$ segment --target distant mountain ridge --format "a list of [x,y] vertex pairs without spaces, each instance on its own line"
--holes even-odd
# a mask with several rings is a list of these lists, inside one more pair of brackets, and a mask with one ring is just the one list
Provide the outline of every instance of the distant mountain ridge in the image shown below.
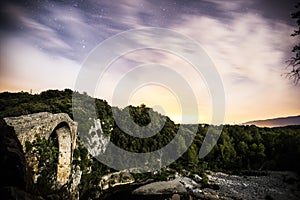
[[243,123],[241,124],[244,125],[255,125],[259,127],[279,127],[291,125],[300,125],[300,115],[296,116],[292,116],[276,118],[263,120],[256,120]]

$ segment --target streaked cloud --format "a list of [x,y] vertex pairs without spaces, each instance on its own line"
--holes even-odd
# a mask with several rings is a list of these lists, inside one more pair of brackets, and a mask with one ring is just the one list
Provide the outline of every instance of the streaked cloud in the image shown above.
[[[298,101],[300,94],[298,90],[292,87],[290,82],[282,75],[285,73],[286,59],[288,55],[287,49],[290,49],[296,41],[288,35],[292,32],[293,27],[279,22],[267,20],[261,16],[254,13],[232,13],[233,18],[225,23],[222,20],[205,16],[183,16],[182,23],[173,28],[193,38],[201,44],[213,61],[218,69],[223,79],[227,101],[228,110],[237,112],[228,112],[228,119],[234,119],[247,120],[247,118],[255,118],[258,112],[260,118],[266,118],[274,116],[289,115],[293,109],[298,107]],[[290,99],[285,99],[284,96],[294,96]],[[283,101],[289,101],[289,104],[282,104]],[[293,113],[296,114],[300,111],[294,110]],[[259,112],[264,109],[264,112]]]
[[248,1],[240,0],[225,1],[221,0],[203,0],[205,1],[213,4],[218,7],[219,10],[224,11],[229,11],[227,12],[234,11],[239,11],[243,9],[244,8],[249,8],[249,6],[253,5],[254,1],[252,0],[246,0]]
[[1,43],[7,47],[1,50],[1,67],[6,66],[1,71],[1,91],[11,90],[15,91],[18,90],[29,91],[31,88],[35,93],[49,89],[56,89],[73,88],[74,86],[75,80],[80,68],[79,64],[73,61],[60,56],[50,55],[31,45],[18,38],[11,38],[5,41],[8,44]]
[[[1,14],[7,17],[7,23],[1,31],[0,68],[1,91],[10,90],[40,91],[50,88],[73,88],[81,65],[92,49],[109,37],[126,30],[151,26],[166,28],[184,34],[198,42],[212,60],[217,68],[224,83],[227,105],[227,123],[300,114],[300,107],[298,101],[300,94],[300,90],[284,77],[286,62],[290,55],[290,49],[297,41],[289,36],[294,28],[289,19],[283,18],[283,12],[278,16],[273,15],[270,9],[276,7],[288,8],[287,3],[276,3],[269,8],[267,2],[238,0],[234,1],[209,0],[197,1],[140,1],[136,0],[114,1],[93,1],[71,1],[63,2],[51,1],[40,4],[29,3],[30,6],[8,2],[1,10]],[[145,49],[125,55],[114,63],[104,76],[102,81],[106,82],[107,88],[99,88],[107,95],[103,98],[111,99],[112,91],[120,79],[127,71],[136,66],[149,63],[158,63],[171,68],[187,79],[197,97],[201,122],[209,122],[211,115],[211,99],[209,89],[205,83],[205,77],[199,77],[181,57],[167,52]],[[152,105],[157,104],[154,98],[146,97],[146,93],[161,96],[164,90],[155,86],[145,86],[132,95],[130,102],[136,105],[143,101]],[[176,120],[180,119],[180,106],[170,92],[165,91],[166,95],[159,99],[167,114],[173,116]],[[183,44],[175,40],[163,41],[177,46],[182,53],[193,52],[189,44]],[[136,36],[136,43],[151,46],[152,40],[147,41],[147,36]],[[159,44],[161,39],[159,35],[155,38]],[[193,116],[189,116],[192,122]]]

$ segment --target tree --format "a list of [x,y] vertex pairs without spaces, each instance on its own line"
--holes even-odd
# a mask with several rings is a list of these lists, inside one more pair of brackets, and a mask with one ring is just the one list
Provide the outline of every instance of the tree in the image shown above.
[[[292,70],[286,75],[296,83],[297,85],[300,79],[300,43],[293,47],[292,52],[295,53],[295,56],[291,57],[292,58],[288,61],[290,66],[292,67]],[[297,29],[293,31],[295,32],[290,35],[294,37],[300,36],[300,3],[296,3],[298,4],[294,7],[297,8],[297,11],[291,14],[292,19],[295,19],[298,26],[298,29]]]

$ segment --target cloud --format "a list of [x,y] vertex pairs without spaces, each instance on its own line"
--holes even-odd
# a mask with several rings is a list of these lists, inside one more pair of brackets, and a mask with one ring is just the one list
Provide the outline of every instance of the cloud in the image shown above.
[[[52,1],[27,8],[17,4],[9,4],[9,9],[2,8],[1,12],[10,17],[14,22],[15,31],[5,29],[1,30],[1,90],[6,90],[10,88],[20,88],[42,90],[49,88],[73,88],[80,65],[93,48],[109,37],[126,30],[148,26],[164,27],[189,36],[200,44],[210,57],[216,66],[223,80],[227,101],[227,122],[232,122],[237,119],[241,121],[246,121],[252,119],[299,114],[300,109],[298,101],[300,96],[299,90],[295,89],[287,79],[281,76],[285,71],[285,61],[289,56],[289,52],[295,41],[289,36],[294,28],[281,21],[266,18],[255,9],[254,1],[228,1],[214,0],[179,2],[168,1],[156,2],[150,1],[126,0],[121,3],[117,1],[101,1],[94,0],[83,3],[65,3]],[[201,121],[209,122],[211,110],[210,90],[205,83],[205,79],[199,77],[181,57],[162,51],[140,50],[124,56],[113,64],[103,80],[107,82],[107,87],[100,89],[110,95],[118,80],[122,75],[135,66],[147,63],[158,63],[169,67],[188,80],[194,93],[197,97]],[[193,54],[192,44],[183,43],[175,39],[161,41],[161,35],[154,36],[150,41],[147,35],[135,35],[135,40],[130,44],[116,43],[120,48],[124,45],[139,45],[152,46],[157,43],[169,44],[178,50],[181,55]],[[133,95],[133,102],[142,101],[145,94],[157,94],[161,97],[163,92],[156,87],[149,86]],[[168,112],[173,112],[172,115],[178,119],[180,115],[173,97],[167,95],[159,99],[166,106]],[[117,55],[118,51],[112,53],[110,47],[101,54],[112,54]],[[149,102],[155,103],[154,99],[150,98]],[[143,74],[140,78],[148,74]]]
[[20,7],[21,6],[11,4],[7,5],[6,16],[14,16],[14,23],[18,25],[16,31],[10,31],[3,29],[3,38],[0,39],[4,41],[7,35],[21,38],[28,43],[30,43],[35,46],[50,54],[54,54],[81,62],[90,50],[99,42],[107,37],[107,33],[103,37],[103,31],[97,26],[89,21],[89,16],[81,9],[57,2],[52,2],[50,3],[45,3],[37,7],[33,7],[30,11]]
[[218,7],[219,10],[230,12],[231,11],[238,11],[247,8],[253,4],[253,1],[251,0],[243,1],[245,0],[234,0],[230,1],[216,0],[205,0],[203,1],[211,3]]
[[[260,110],[264,110],[262,117],[268,117],[286,115],[292,112],[297,114],[298,110],[293,110],[296,106],[296,100],[290,99],[282,99],[282,95],[293,96],[300,96],[296,94],[290,88],[289,82],[281,76],[284,72],[286,54],[286,50],[290,48],[293,42],[289,35],[292,29],[292,27],[277,21],[270,21],[253,12],[240,13],[234,10],[246,5],[239,1],[226,5],[226,9],[231,10],[231,18],[226,20],[215,17],[200,15],[179,15],[177,23],[169,24],[169,28],[185,34],[199,42],[214,62],[220,73],[224,83],[227,100],[228,119],[231,123],[234,119],[241,118],[239,120],[255,118]],[[158,55],[152,51],[142,53],[138,53],[127,57],[134,65],[138,64],[137,60],[142,60],[144,63],[155,62],[169,66],[178,71],[184,68],[176,56]],[[206,91],[210,89],[202,86],[206,84],[197,84],[200,77],[193,77],[191,82],[192,88],[200,101],[199,106],[200,111],[205,117],[206,122],[210,120],[211,104]],[[143,23],[138,17],[139,12],[129,4],[116,5],[121,11],[122,18],[121,23],[129,27],[132,22],[137,27]],[[114,88],[118,78],[116,78],[126,72],[127,60],[119,63],[115,69],[110,71],[110,75],[106,77],[110,82],[108,88]],[[135,35],[135,43],[151,46],[156,38],[157,43],[162,42],[160,36],[148,40],[148,36],[144,35]],[[178,41],[163,41],[173,45],[178,45],[178,49],[184,54],[191,50],[188,44],[183,44]],[[190,70],[184,70],[183,77],[192,77],[195,73]],[[253,112],[241,112],[241,110],[246,110],[254,106]],[[274,109],[274,107],[280,107],[286,101],[290,102],[280,109]],[[148,88],[148,92],[154,92]],[[114,77],[116,82],[112,81]]]
[[25,27],[29,29],[28,33],[26,35],[27,39],[31,40],[34,43],[38,45],[42,48],[51,49],[56,48],[54,49],[64,50],[68,50],[68,51],[72,49],[70,45],[69,45],[59,37],[58,33],[53,29],[34,20],[25,16],[20,16],[20,21]]
[[[296,99],[300,98],[300,93],[291,88],[290,83],[283,77],[285,62],[287,58],[287,50],[293,45],[293,39],[289,36],[293,27],[284,24],[280,22],[270,21],[254,13],[248,13],[243,14],[234,12],[232,20],[224,22],[219,19],[206,16],[197,16],[187,15],[182,17],[183,21],[172,28],[193,38],[201,44],[213,61],[221,74],[225,88],[225,92],[227,99],[228,120],[240,118],[255,118],[259,112],[261,117],[264,118],[275,116],[286,115],[296,108],[298,103]],[[289,96],[288,100],[282,97]],[[284,104],[285,101],[289,101],[289,104]],[[300,111],[294,110],[294,114]]]
[[1,48],[1,68],[2,68],[0,77],[1,81],[1,86],[0,90],[4,91],[12,89],[23,88],[23,90],[28,91],[31,89],[36,92],[43,91],[48,88],[56,88],[60,89],[69,88],[73,88],[80,66],[75,62],[63,57],[50,55],[45,53],[25,42],[17,38],[6,38],[4,46],[7,48]]
[[[192,91],[196,97],[199,111],[201,114],[201,120],[206,122],[210,121],[211,104],[209,100],[209,95],[202,77],[199,73],[187,60],[183,59],[184,55],[188,55],[195,58],[200,56],[195,45],[188,40],[184,40],[180,37],[170,37],[161,29],[157,29],[151,33],[142,30],[129,34],[129,41],[125,39],[124,34],[119,40],[115,38],[113,43],[118,49],[112,49],[114,45],[108,45],[106,49],[110,49],[107,57],[111,56],[118,59],[110,64],[105,74],[101,79],[99,84],[97,93],[100,97],[112,102],[112,97],[119,82],[124,76],[128,78],[130,73],[138,66],[143,67],[144,64],[149,64],[165,66],[182,78],[186,80],[188,86],[169,72],[163,73],[165,71],[159,70],[152,70],[152,73],[149,72],[147,67],[141,69],[139,74],[127,79],[126,85],[135,84],[137,88],[141,82],[149,86],[142,89],[147,89],[147,93],[155,96],[157,87],[150,87],[153,82],[163,84],[164,87],[172,87],[180,91],[187,92]],[[156,103],[152,101],[148,106],[152,106],[158,103],[163,107],[168,107],[175,104],[167,99],[171,99],[164,94],[163,98],[157,98],[158,94],[156,97]],[[191,106],[194,99],[187,95],[182,95],[186,97],[182,101],[181,109],[188,110]],[[99,56],[91,63],[95,63],[95,72],[92,74],[98,73],[99,68],[98,65],[103,66],[106,64],[99,60]],[[168,116],[179,116],[178,109],[175,105],[173,111],[167,110]],[[138,104],[150,102],[147,96],[139,96],[135,98],[141,101]],[[122,52],[126,47],[133,51],[122,56]],[[151,83],[145,82],[152,76]],[[98,55],[103,55],[104,51],[100,51]],[[173,93],[177,99],[178,92]],[[188,119],[195,119],[195,116]],[[168,83],[163,82],[168,79]],[[190,102],[189,105],[183,103]],[[193,113],[198,108],[194,108]],[[125,92],[124,98],[127,96]],[[140,92],[140,95],[145,93]],[[136,100],[134,103],[137,104]]]

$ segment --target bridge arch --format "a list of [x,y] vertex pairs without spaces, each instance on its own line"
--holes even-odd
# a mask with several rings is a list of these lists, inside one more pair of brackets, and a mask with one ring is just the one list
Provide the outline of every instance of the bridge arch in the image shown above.
[[[58,185],[64,185],[69,179],[71,171],[71,165],[73,156],[73,152],[75,148],[76,143],[77,131],[77,124],[65,113],[54,114],[45,112],[26,115],[15,117],[10,117],[4,119],[8,125],[13,126],[17,136],[21,143],[23,148],[24,152],[26,152],[25,145],[26,141],[33,142],[36,134],[43,138],[48,139],[52,134],[56,134],[58,138],[58,142],[59,154],[57,168],[57,181]],[[29,165],[32,163],[28,163]]]
[[48,139],[52,136],[57,135],[59,154],[58,153],[57,173],[57,180],[58,184],[63,185],[68,179],[71,172],[72,152],[72,143],[71,130],[67,122],[64,121],[59,123],[55,126],[53,126],[54,128],[52,132],[53,133],[47,134],[45,138]]

